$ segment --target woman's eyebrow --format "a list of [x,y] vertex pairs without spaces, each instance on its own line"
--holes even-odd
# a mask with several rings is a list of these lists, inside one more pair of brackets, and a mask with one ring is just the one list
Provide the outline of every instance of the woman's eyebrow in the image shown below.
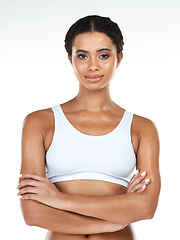
[[[111,51],[111,50],[107,48],[103,48],[98,50],[95,52],[107,51]],[[81,52],[88,53],[89,53],[89,52],[85,50],[80,49],[75,52],[76,53]]]
[[107,51],[111,51],[111,50],[107,48],[103,48],[98,50],[95,52]]

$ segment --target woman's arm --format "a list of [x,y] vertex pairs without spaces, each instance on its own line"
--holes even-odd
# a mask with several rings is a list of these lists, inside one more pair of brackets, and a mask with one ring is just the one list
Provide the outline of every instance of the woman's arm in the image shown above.
[[53,231],[62,233],[73,234],[94,234],[108,232],[114,232],[122,229],[125,227],[118,224],[112,223],[102,220],[85,216],[56,209],[47,206],[32,200],[25,201],[21,200],[21,204],[24,217],[26,224],[30,226],[36,226],[44,228]]
[[[48,229],[53,231],[66,233],[77,234],[89,234],[105,232],[111,232],[116,231],[121,229],[121,225],[98,219],[64,211],[52,208],[44,205],[38,202],[30,200],[25,201],[21,200],[21,207],[24,219],[27,224],[37,226]],[[45,151],[43,142],[44,140],[43,136],[44,132],[44,122],[47,118],[46,114],[42,111],[38,111],[27,116],[25,120],[23,125],[22,138],[22,154],[21,173],[33,172],[41,176],[45,177]],[[22,181],[21,177],[19,181]]]

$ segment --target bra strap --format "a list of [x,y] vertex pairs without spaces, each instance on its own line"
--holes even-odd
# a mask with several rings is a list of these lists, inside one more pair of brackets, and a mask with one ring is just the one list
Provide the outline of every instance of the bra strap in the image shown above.
[[126,131],[126,134],[131,142],[131,128],[133,117],[133,113],[126,110],[125,116],[124,116],[122,124],[122,128],[125,133]]

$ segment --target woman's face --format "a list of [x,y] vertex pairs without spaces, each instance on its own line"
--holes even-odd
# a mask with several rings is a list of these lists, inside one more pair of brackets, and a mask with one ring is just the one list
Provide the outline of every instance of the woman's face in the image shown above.
[[76,76],[80,83],[85,87],[91,89],[100,89],[104,87],[109,83],[121,61],[122,57],[122,52],[117,58],[117,50],[111,39],[104,33],[96,32],[85,33],[79,34],[75,37],[72,48],[72,55],[69,59],[73,67]]

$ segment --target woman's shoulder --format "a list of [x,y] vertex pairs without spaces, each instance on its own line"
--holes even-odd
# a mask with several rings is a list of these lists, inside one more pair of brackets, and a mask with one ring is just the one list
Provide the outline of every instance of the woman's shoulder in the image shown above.
[[134,130],[135,128],[139,135],[140,136],[144,135],[149,134],[147,135],[152,134],[157,134],[157,129],[155,124],[154,121],[146,117],[141,116],[136,114],[133,114],[133,124]]
[[133,114],[133,119],[136,123],[137,124],[145,126],[149,126],[154,125],[153,119],[152,121],[150,118],[149,118],[135,114]]
[[53,117],[53,113],[51,108],[45,108],[47,109],[42,109],[34,111],[28,114],[24,119],[23,123],[23,127],[29,127],[38,129],[43,130],[51,125],[52,125],[54,119]]

